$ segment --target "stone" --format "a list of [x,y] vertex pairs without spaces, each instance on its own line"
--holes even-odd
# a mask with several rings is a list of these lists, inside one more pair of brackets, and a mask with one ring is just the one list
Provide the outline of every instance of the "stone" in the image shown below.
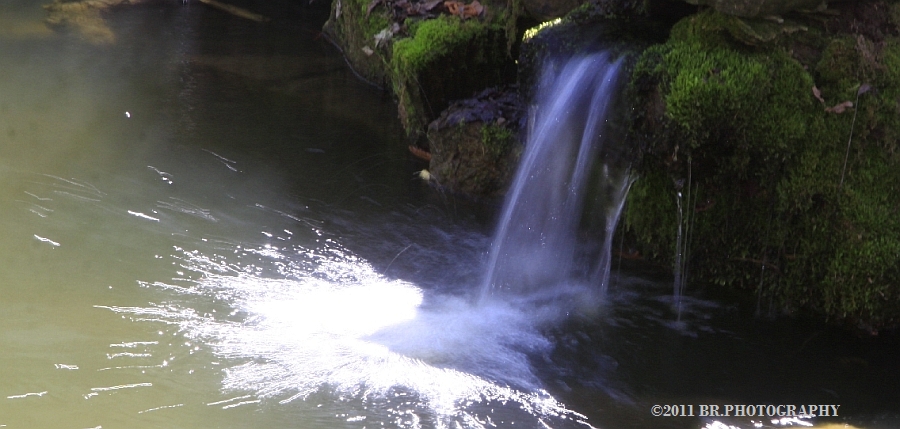
[[431,159],[429,168],[432,178],[438,186],[453,193],[474,197],[497,197],[503,194],[508,186],[522,148],[518,138],[524,128],[525,108],[514,88],[499,89],[487,89],[473,98],[455,102],[430,124],[427,134],[431,150]]
[[719,12],[724,14],[747,18],[752,18],[774,16],[783,14],[800,9],[815,9],[825,3],[823,0],[684,0],[689,3],[697,5],[710,6]]

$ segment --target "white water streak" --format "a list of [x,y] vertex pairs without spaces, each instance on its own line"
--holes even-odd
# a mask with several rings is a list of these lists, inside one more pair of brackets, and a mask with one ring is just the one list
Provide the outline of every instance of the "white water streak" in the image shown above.
[[157,341],[136,341],[134,342],[129,342],[109,344],[109,347],[134,348],[140,346],[153,345],[157,345],[160,343]]
[[143,383],[139,383],[120,385],[105,387],[97,387],[89,389],[93,392],[100,392],[113,391],[117,390],[134,388],[143,387],[152,387],[154,384],[147,382]]
[[233,404],[227,405],[222,407],[222,409],[228,409],[250,404],[256,404],[261,402],[262,401],[258,399],[256,400],[244,401]]
[[34,237],[39,241],[48,243],[55,247],[59,247],[61,243],[52,240],[48,238],[43,237],[36,234],[34,234]]
[[241,396],[224,400],[208,403],[205,405],[210,406],[219,405],[234,401],[250,398],[254,395],[244,395],[242,396]]
[[77,370],[80,368],[76,365],[60,364],[54,364],[54,365],[56,369],[69,370]]
[[149,412],[158,411],[158,410],[174,408],[183,407],[184,405],[185,404],[181,403],[179,404],[178,404],[163,406],[153,408],[137,412],[139,413],[137,414],[143,414]]
[[20,399],[33,396],[41,397],[48,393],[48,391],[43,391],[41,392],[32,392],[19,395],[15,395],[7,396],[7,399]]
[[140,212],[136,212],[128,209],[127,213],[137,217],[142,218],[153,221],[159,222],[161,220],[160,219],[150,216]]

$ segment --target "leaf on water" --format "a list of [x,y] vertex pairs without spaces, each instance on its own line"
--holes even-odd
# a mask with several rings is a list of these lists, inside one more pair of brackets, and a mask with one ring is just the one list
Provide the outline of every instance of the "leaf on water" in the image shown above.
[[821,91],[814,85],[812,88],[812,90],[814,97],[824,104],[826,102],[825,101],[821,96]]
[[834,113],[839,114],[844,112],[848,108],[852,108],[854,103],[850,101],[846,101],[834,106],[826,108],[825,111],[829,113]]

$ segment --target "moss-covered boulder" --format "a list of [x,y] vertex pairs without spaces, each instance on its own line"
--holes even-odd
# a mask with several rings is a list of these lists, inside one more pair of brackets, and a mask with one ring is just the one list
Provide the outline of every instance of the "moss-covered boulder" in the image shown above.
[[488,87],[515,81],[515,64],[511,52],[516,39],[516,20],[520,12],[501,1],[463,2],[448,0],[415,1],[401,0],[335,0],[325,30],[342,50],[353,68],[364,78],[375,84],[392,89],[398,100],[399,117],[408,133],[415,138],[425,134],[427,124],[438,116],[452,101],[467,98]]
[[[455,102],[428,126],[428,139],[431,152],[430,173],[443,189],[472,197],[495,197],[501,195],[508,186],[526,138],[524,106],[535,102],[537,82],[541,73],[557,73],[566,58],[595,52],[605,49],[612,50],[614,57],[627,56],[634,59],[641,46],[649,45],[651,34],[658,34],[658,41],[664,40],[662,27],[638,16],[642,1],[622,2],[599,1],[586,3],[563,19],[555,20],[526,30],[518,61],[518,88],[489,89],[475,97]],[[611,110],[617,114],[609,119],[605,132],[619,136],[625,136],[629,122],[627,107],[620,106]],[[625,159],[632,155],[628,150],[619,151],[605,150],[601,156]]]
[[323,31],[341,51],[353,69],[361,78],[379,86],[389,85],[390,40],[387,35],[393,36],[391,11],[384,8],[369,8],[370,1],[364,0],[333,0],[330,17],[324,26]]
[[[644,151],[641,175],[629,196],[624,222],[646,258],[674,264],[679,221],[684,234],[681,242],[692,280],[737,286],[756,291],[773,310],[811,309],[832,319],[857,320],[874,326],[900,322],[900,121],[900,40],[897,29],[898,5],[880,1],[860,3],[855,7],[882,9],[879,21],[839,25],[834,21],[867,14],[825,15],[802,18],[806,31],[782,32],[768,42],[749,45],[738,39],[732,18],[709,9],[676,24],[668,41],[645,51],[634,70],[630,91],[639,100],[634,131]],[[883,28],[878,37],[851,29]]]
[[435,19],[422,21],[410,28],[410,37],[394,42],[390,65],[393,89],[398,98],[398,108],[401,121],[410,135],[424,134],[426,125],[448,107],[452,101],[471,97],[484,88],[514,81],[515,75],[515,64],[508,51],[509,44],[505,27],[498,22],[482,21],[476,19],[462,20],[455,16],[443,15]]
[[428,134],[431,157],[429,168],[434,179],[439,186],[454,193],[478,197],[496,197],[505,192],[523,147],[520,143],[525,121],[525,108],[515,88],[486,90],[475,97],[454,103],[429,125]]

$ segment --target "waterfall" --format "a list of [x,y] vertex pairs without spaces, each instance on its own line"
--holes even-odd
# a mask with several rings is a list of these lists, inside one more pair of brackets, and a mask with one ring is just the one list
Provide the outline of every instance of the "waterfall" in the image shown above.
[[486,273],[482,285],[482,300],[497,294],[525,294],[537,292],[571,278],[576,257],[577,236],[588,186],[593,177],[598,177],[602,203],[606,216],[603,246],[586,280],[600,284],[603,292],[608,281],[611,240],[630,180],[626,169],[604,163],[598,175],[593,163],[601,157],[603,147],[609,139],[608,114],[619,92],[619,80],[622,59],[613,59],[608,52],[571,58],[556,73],[552,62],[545,65],[537,93],[537,104],[532,110],[526,147],[503,208],[491,247]]

